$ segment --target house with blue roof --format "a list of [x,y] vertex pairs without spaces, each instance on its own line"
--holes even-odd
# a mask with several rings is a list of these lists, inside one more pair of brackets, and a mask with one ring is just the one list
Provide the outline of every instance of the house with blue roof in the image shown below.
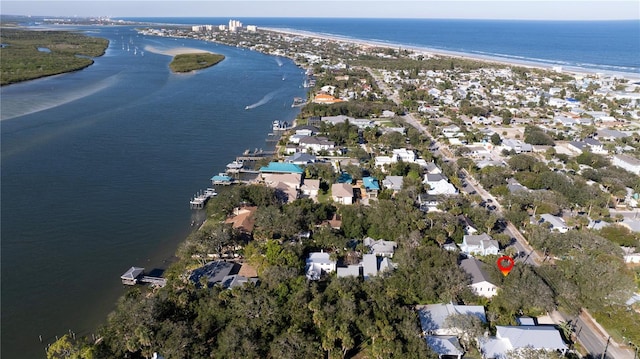
[[373,177],[364,177],[363,180],[363,185],[365,189],[365,191],[370,198],[377,198],[378,193],[380,189],[380,187],[377,179]]
[[304,172],[302,168],[296,164],[279,162],[271,162],[267,165],[269,166],[261,167],[259,171],[262,173],[286,173],[301,174]]

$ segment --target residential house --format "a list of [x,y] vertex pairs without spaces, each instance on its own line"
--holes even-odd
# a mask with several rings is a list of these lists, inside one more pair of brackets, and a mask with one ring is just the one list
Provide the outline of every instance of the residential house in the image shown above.
[[364,177],[363,180],[363,185],[365,189],[366,194],[371,198],[377,198],[378,193],[380,189],[377,179],[373,177]]
[[290,187],[295,189],[299,189],[302,181],[302,174],[298,173],[262,173],[261,177],[267,186],[275,188],[278,183],[283,183]]
[[323,93],[319,93],[314,96],[314,97],[312,101],[313,103],[324,104],[331,104],[340,102],[344,102],[343,101],[342,99],[338,99],[331,95]]
[[596,134],[596,138],[599,140],[604,141],[613,141],[617,139],[621,139],[628,136],[627,134],[616,130],[608,129],[598,129]]
[[450,138],[462,136],[463,134],[461,131],[460,127],[456,126],[458,125],[453,125],[446,126],[442,128],[442,133],[445,137]]
[[247,283],[251,283],[255,285],[258,281],[258,278],[250,278],[236,274],[226,276],[222,279],[221,284],[224,288],[228,289],[232,289],[244,286]]
[[480,255],[484,256],[489,255],[497,255],[499,251],[499,245],[497,241],[492,239],[488,234],[484,233],[480,235],[464,235],[462,244],[460,244],[460,248],[463,253],[470,255]]
[[316,201],[320,188],[320,180],[316,179],[304,179],[302,184],[300,188],[302,195],[312,199]]
[[637,175],[640,175],[640,160],[634,157],[627,155],[622,154],[618,154],[613,156],[612,164],[616,166],[624,169]]
[[315,126],[307,125],[302,125],[294,128],[295,134],[298,135],[308,136],[312,136],[318,133],[319,132],[319,128]]
[[478,338],[482,355],[486,359],[509,359],[508,353],[512,351],[518,351],[519,349],[530,348],[535,350],[558,351],[564,354],[568,349],[561,337],[559,331],[552,326],[536,326],[527,325],[523,326],[496,326],[496,337],[482,337]]
[[353,204],[353,187],[348,183],[334,183],[331,188],[332,198],[334,202],[347,205]]
[[599,141],[595,139],[591,138],[585,138],[583,142],[587,145],[591,152],[597,154],[607,154],[608,152],[609,151],[605,150],[603,144]]
[[483,263],[474,258],[468,258],[461,261],[460,265],[464,271],[471,275],[471,284],[470,286],[477,295],[490,298],[497,294],[498,286],[492,283],[489,277],[482,268]]
[[585,142],[581,141],[570,141],[567,146],[570,150],[580,154],[587,150],[588,148],[587,144]]
[[203,266],[192,271],[188,279],[199,286],[205,282],[208,287],[212,287],[214,285],[222,282],[224,278],[230,275],[237,274],[240,268],[239,264],[232,262],[228,262],[221,260],[218,260],[209,262]]
[[486,323],[485,311],[483,306],[458,305],[452,304],[442,304],[417,305],[416,307],[421,325],[423,335],[458,335],[462,333],[462,329],[448,326],[446,320],[450,315],[471,315],[479,318],[482,322]]
[[439,202],[438,195],[433,195],[426,193],[420,193],[417,198],[417,203],[421,211],[426,212],[437,211],[435,212],[441,211],[437,207]]
[[531,152],[534,150],[533,149],[532,145],[528,144],[516,139],[504,139],[502,142],[501,146],[508,151],[512,150],[517,153],[527,152]]
[[431,195],[453,195],[458,194],[457,189],[441,174],[431,174],[427,173],[424,178],[423,183],[429,185],[430,189],[426,192]]
[[376,240],[370,237],[366,237],[363,241],[363,244],[370,249],[370,254],[373,254],[377,256],[386,257],[392,258],[396,248],[397,248],[397,243],[393,241],[387,241],[382,239]]
[[285,158],[284,162],[286,163],[290,163],[303,166],[311,163],[315,163],[316,161],[316,157],[317,156],[302,152],[297,152]]
[[438,354],[439,359],[456,357],[459,359],[461,359],[464,354],[464,352],[460,345],[456,336],[426,336],[425,339],[427,344],[434,352]]
[[387,176],[383,181],[382,183],[385,188],[393,190],[395,192],[397,192],[401,190],[403,185],[403,176]]
[[549,214],[543,214],[539,217],[541,218],[539,222],[540,223],[548,223],[551,227],[551,229],[557,231],[561,233],[566,233],[569,229],[569,228],[563,218]]
[[268,165],[260,168],[260,172],[264,174],[265,173],[292,173],[301,174],[304,172],[302,168],[297,165],[289,163],[275,162],[270,162]]
[[371,276],[376,276],[378,273],[390,268],[391,264],[386,257],[379,257],[374,254],[364,254],[362,262],[363,272],[364,279],[367,279]]
[[231,224],[232,228],[236,229],[245,234],[251,234],[253,230],[255,222],[255,218],[254,215],[258,208],[254,206],[246,206],[248,207],[234,208],[233,215],[225,220],[225,223]]
[[263,173],[262,176],[264,182],[268,187],[275,188],[279,196],[286,202],[291,202],[297,199],[302,179],[302,175],[298,173]]
[[307,136],[300,138],[299,142],[299,146],[305,150],[309,150],[313,153],[318,153],[321,151],[333,151],[335,147],[335,142],[331,141],[324,137]]
[[362,272],[362,268],[361,264],[356,264],[354,265],[349,265],[346,267],[337,267],[336,273],[338,278],[339,277],[347,277],[351,276],[354,277],[358,277],[360,276]]
[[329,253],[321,251],[322,252],[311,252],[308,257],[306,261],[306,265],[305,272],[308,279],[313,280],[317,280],[324,274],[330,273],[336,271],[336,261],[331,260]]

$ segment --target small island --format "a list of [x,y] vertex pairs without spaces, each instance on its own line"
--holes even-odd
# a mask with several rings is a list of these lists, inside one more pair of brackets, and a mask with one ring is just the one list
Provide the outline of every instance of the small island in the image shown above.
[[102,56],[110,43],[107,39],[92,37],[79,33],[64,31],[35,31],[15,29],[3,29],[0,39],[0,56],[2,60],[0,67],[1,72],[0,85],[5,85],[83,69],[93,64],[93,57]]
[[225,59],[224,55],[204,52],[195,53],[179,54],[175,56],[169,66],[173,72],[182,73],[189,72],[206,68],[213,66]]

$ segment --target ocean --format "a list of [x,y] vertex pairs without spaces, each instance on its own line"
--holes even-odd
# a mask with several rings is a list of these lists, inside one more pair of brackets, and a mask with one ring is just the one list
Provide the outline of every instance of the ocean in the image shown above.
[[[153,269],[166,266],[182,239],[189,233],[191,221],[200,219],[188,206],[188,200],[197,191],[210,185],[208,179],[246,149],[263,148],[273,120],[292,120],[300,109],[290,107],[293,98],[305,96],[303,72],[290,61],[246,50],[189,39],[173,39],[138,35],[131,26],[111,27],[79,27],[79,29],[111,40],[107,53],[85,70],[0,88],[1,218],[2,358],[43,358],[46,344],[70,331],[89,336],[105,319],[118,297],[126,291],[118,277],[132,265]],[[317,19],[238,18],[242,23],[275,28],[300,30],[406,46],[420,47],[608,71],[640,73],[640,23],[632,21],[610,22],[535,22],[448,20]],[[209,50],[227,56],[222,63],[194,74],[172,75],[167,68],[171,57],[153,52],[152,48],[164,50],[182,46]],[[183,24],[224,24],[229,18],[138,18],[129,20]]]
[[[236,18],[245,24],[282,29],[292,29],[343,37],[347,39],[358,39],[409,47],[426,48],[470,54],[477,56],[558,66],[589,69],[598,71],[630,73],[640,75],[640,21],[524,21],[500,20],[397,19],[256,18]],[[215,25],[228,23],[229,18],[122,18],[126,20],[156,23]]]

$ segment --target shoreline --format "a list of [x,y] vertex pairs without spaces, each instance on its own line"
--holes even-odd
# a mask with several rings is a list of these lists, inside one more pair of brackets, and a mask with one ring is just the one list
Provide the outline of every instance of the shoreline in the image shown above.
[[554,67],[561,67],[561,73],[570,74],[577,76],[602,75],[609,75],[619,77],[633,81],[640,81],[640,73],[588,68],[575,66],[570,66],[540,62],[524,59],[521,60],[496,56],[440,49],[411,45],[353,38],[337,35],[317,33],[313,32],[288,28],[283,28],[261,27],[260,30],[289,35],[320,39],[351,44],[363,47],[378,47],[395,49],[402,48],[423,55],[452,57],[510,66],[518,66],[543,70],[548,71],[554,71]]

